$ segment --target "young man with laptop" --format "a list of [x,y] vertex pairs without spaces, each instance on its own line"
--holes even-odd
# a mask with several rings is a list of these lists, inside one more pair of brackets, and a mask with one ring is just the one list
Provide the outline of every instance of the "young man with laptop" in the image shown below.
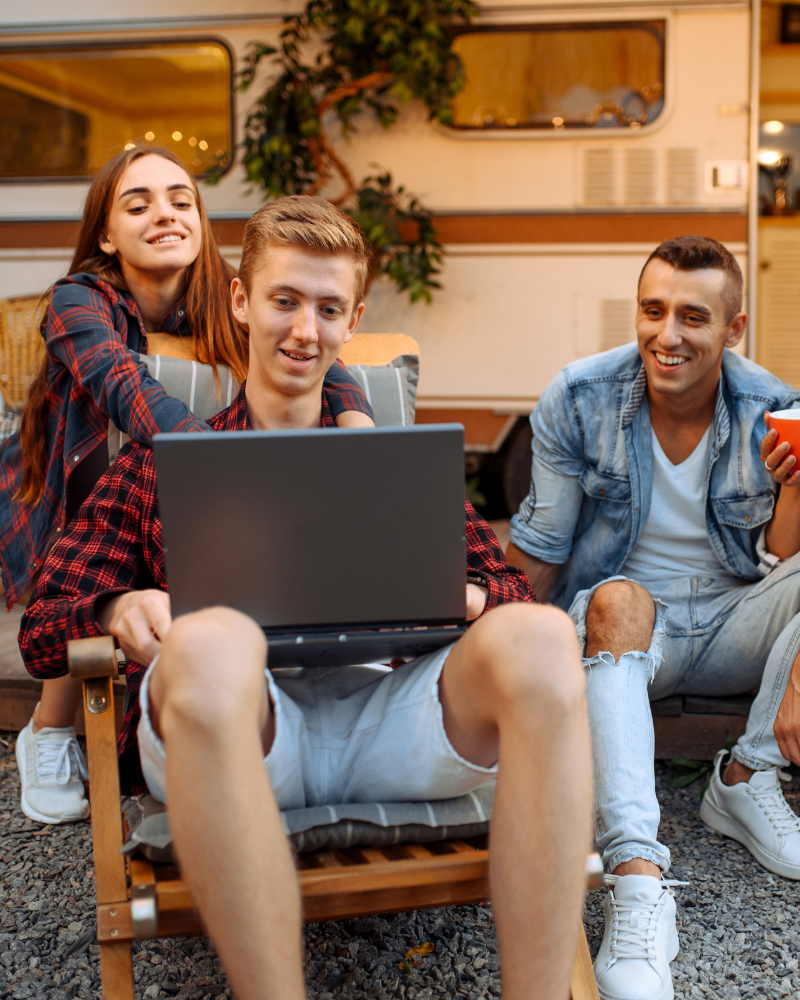
[[781,792],[780,768],[800,759],[800,472],[788,445],[764,426],[764,413],[799,407],[800,392],[733,351],[745,332],[742,273],[727,248],[707,237],[687,236],[663,242],[648,258],[640,277],[636,321],[638,342],[571,364],[548,386],[533,414],[533,471],[531,492],[512,521],[509,559],[525,569],[539,596],[570,611],[583,648],[594,755],[599,844],[608,872],[605,935],[594,966],[601,1000],[670,1000],[674,993],[669,965],[679,950],[673,883],[662,876],[670,867],[670,849],[658,840],[659,811],[653,766],[654,730],[649,701],[675,695],[730,697],[759,689],[743,735],[730,753],[720,748],[699,815],[712,829],[740,841],[768,869],[785,878],[800,879],[800,822]]
[[[196,469],[191,440],[181,449],[172,438],[158,455],[133,443],[122,450],[49,558],[21,626],[20,645],[29,671],[39,678],[64,674],[68,639],[111,633],[128,657],[129,708],[120,737],[123,785],[167,801],[177,857],[240,1000],[303,998],[301,913],[298,883],[278,810],[328,803],[442,799],[463,795],[497,774],[490,873],[506,996],[566,1000],[579,929],[590,821],[591,780],[584,684],[574,629],[563,611],[534,605],[525,576],[507,564],[490,528],[459,499],[461,546],[461,604],[453,615],[451,596],[428,618],[412,605],[383,626],[397,632],[400,651],[420,624],[444,626],[475,622],[457,641],[443,644],[461,630],[441,628],[437,648],[391,671],[354,667],[311,667],[284,677],[265,672],[269,650],[263,622],[230,606],[209,607],[172,618],[166,573],[185,537],[195,538],[197,575],[229,570],[229,554],[213,533],[198,545],[192,514],[225,491],[186,497],[185,525],[172,512],[163,532],[156,486],[156,464],[174,504],[174,491],[167,481],[185,459]],[[234,403],[210,422],[218,432],[249,432],[230,437],[229,467],[237,467],[236,455],[272,454],[279,436],[252,431],[292,431],[282,439],[312,456],[322,428],[334,428],[322,385],[325,372],[359,324],[368,261],[364,236],[351,219],[320,199],[292,197],[266,205],[247,223],[241,269],[231,288],[236,316],[250,331],[249,375]],[[289,503],[284,522],[263,526],[280,566],[282,544],[304,554],[304,537],[321,537],[313,518],[294,520]],[[304,577],[309,596],[362,586],[344,559],[324,560]],[[228,491],[233,514],[220,510],[220,525],[241,524],[241,560],[247,564],[247,546],[267,544],[254,532],[253,495]],[[333,535],[347,527],[324,486],[311,487],[316,513]],[[329,431],[331,446],[339,445],[369,455],[367,432]],[[378,623],[352,620],[337,639],[345,647]],[[312,629],[295,633],[295,646],[314,645],[325,663],[326,645]],[[396,525],[410,551],[419,543],[407,526],[421,522],[416,509]],[[451,540],[427,557],[432,563],[452,558]],[[223,469],[207,467],[208,484],[218,488]],[[391,592],[396,565],[385,565],[385,587]],[[334,628],[329,602],[318,623]],[[353,471],[352,509],[357,510],[358,475]],[[384,471],[377,459],[369,472],[380,480]],[[429,440],[417,434],[421,455]]]

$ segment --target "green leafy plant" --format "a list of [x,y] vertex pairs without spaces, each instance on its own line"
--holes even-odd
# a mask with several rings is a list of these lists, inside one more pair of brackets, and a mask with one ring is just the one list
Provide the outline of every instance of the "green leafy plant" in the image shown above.
[[441,261],[441,248],[429,213],[401,187],[395,188],[389,171],[358,182],[329,139],[326,122],[333,116],[345,138],[356,133],[358,114],[371,113],[385,129],[397,122],[401,105],[415,99],[425,104],[430,119],[446,124],[452,120],[450,101],[464,85],[463,67],[452,47],[454,26],[469,23],[478,10],[473,0],[310,0],[301,14],[286,16],[278,47],[253,42],[246,56],[238,85],[242,91],[253,85],[259,65],[266,59],[277,73],[246,119],[242,159],[248,179],[262,188],[269,199],[289,194],[318,194],[337,177],[342,189],[330,200],[350,213],[364,228],[376,251],[372,275],[385,274],[414,301],[431,299]]
[[[669,761],[671,765],[687,769],[688,773],[676,776],[670,783],[670,787],[677,788],[686,787],[704,776],[705,780],[701,789],[701,799],[708,787],[707,774],[713,770],[714,765],[713,761],[705,761],[677,758]],[[730,736],[726,739],[725,746],[726,751],[730,752],[737,741],[734,737]]]

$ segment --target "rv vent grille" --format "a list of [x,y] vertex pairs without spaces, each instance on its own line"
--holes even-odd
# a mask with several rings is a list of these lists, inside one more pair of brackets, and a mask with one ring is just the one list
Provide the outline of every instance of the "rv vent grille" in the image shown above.
[[765,228],[759,232],[760,242],[758,295],[757,362],[796,388],[800,387],[800,233],[792,229],[779,230]]
[[585,150],[584,165],[584,202],[588,205],[612,205],[616,203],[616,157],[614,148],[592,148]]
[[652,205],[656,203],[656,150],[648,148],[630,148],[625,151],[625,203],[629,205]]
[[630,342],[635,338],[634,315],[634,303],[632,299],[627,298],[601,299],[601,327],[600,350],[606,351]]
[[668,204],[676,205],[695,204],[697,200],[698,178],[698,150],[691,148],[671,148],[666,150],[666,200]]

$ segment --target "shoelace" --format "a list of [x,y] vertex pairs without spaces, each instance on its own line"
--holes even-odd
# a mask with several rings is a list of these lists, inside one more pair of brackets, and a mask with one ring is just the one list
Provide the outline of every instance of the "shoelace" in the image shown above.
[[88,774],[82,752],[74,736],[59,744],[49,741],[38,743],[36,747],[36,773],[39,780],[53,779],[59,784],[64,785],[68,783],[72,775],[73,763],[81,780],[88,781]]
[[779,788],[771,788],[760,791],[755,791],[751,793],[753,797],[765,813],[767,819],[775,829],[779,836],[785,836],[791,833],[800,832],[800,819],[791,808]]
[[[612,920],[612,953],[615,960],[626,959],[642,959],[656,961],[655,936],[660,912],[664,905],[665,900],[663,896],[653,901],[629,900],[618,900],[612,893],[610,897]],[[668,893],[674,896],[673,886],[688,885],[689,883],[676,880],[660,880],[660,885],[667,889]],[[605,875],[604,884],[612,886],[618,881],[619,876]]]

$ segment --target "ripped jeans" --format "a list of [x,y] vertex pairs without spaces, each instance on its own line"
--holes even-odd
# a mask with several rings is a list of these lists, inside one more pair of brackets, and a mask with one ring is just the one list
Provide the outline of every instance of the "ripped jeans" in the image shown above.
[[[800,647],[800,553],[777,567],[764,580],[738,585],[703,577],[687,577],[647,588],[655,600],[657,613],[652,640],[648,652],[631,651],[615,661],[608,651],[584,660],[593,748],[598,847],[608,872],[632,858],[644,858],[668,870],[671,852],[657,840],[660,815],[654,780],[654,731],[649,701],[673,695],[726,696],[741,694],[760,688],[749,715],[746,731],[732,752],[737,761],[757,771],[785,764],[773,732],[773,724]],[[587,608],[596,587],[577,593],[569,612],[576,626],[581,647],[585,650]],[[598,584],[624,579],[617,576]]]

